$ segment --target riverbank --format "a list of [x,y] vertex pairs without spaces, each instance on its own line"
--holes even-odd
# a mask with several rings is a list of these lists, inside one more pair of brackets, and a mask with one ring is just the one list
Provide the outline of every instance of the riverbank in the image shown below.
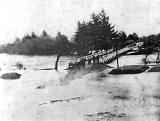
[[108,66],[103,64],[95,64],[97,63],[88,65],[86,64],[85,68],[81,67],[79,68],[76,66],[68,70],[68,73],[65,75],[66,76],[61,79],[61,85],[65,85],[70,83],[70,81],[77,79],[79,79],[83,77],[85,75],[90,73],[95,72],[97,73],[105,70],[111,67]]

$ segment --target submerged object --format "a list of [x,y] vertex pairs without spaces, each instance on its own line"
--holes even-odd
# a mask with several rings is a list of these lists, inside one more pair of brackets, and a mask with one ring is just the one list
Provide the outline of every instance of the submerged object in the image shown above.
[[21,74],[15,73],[6,73],[2,75],[1,78],[4,79],[19,79],[21,76]]
[[22,69],[23,68],[23,64],[18,62],[15,66],[19,67],[18,68],[18,69]]

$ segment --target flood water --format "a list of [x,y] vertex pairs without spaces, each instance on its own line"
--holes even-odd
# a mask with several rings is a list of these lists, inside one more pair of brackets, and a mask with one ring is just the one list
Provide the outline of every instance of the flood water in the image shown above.
[[[52,68],[52,70],[55,66],[56,56],[30,56],[16,55],[0,54],[0,68],[2,69],[1,73],[3,72],[7,72],[16,70],[16,72],[18,68],[14,65],[18,62],[23,64],[24,68],[26,68],[26,70],[36,70]],[[69,62],[74,59],[75,59],[75,57],[69,56],[61,56],[58,65],[58,71],[60,72],[64,72],[64,69],[66,69],[68,65],[68,61]],[[55,73],[57,73],[56,70]]]
[[[68,66],[68,62],[72,61],[71,60],[75,59],[75,57],[67,56],[69,57],[61,56],[58,65],[58,71],[54,70],[54,65],[56,60],[56,56],[30,56],[16,55],[0,54],[0,68],[1,68],[0,72],[0,76],[5,73],[14,72],[18,73],[22,75],[20,79],[14,80],[6,80],[0,79],[0,101],[1,99],[0,105],[1,109],[0,110],[0,120],[3,121],[7,121],[12,120],[10,116],[11,116],[13,112],[12,108],[17,110],[19,108],[13,104],[17,104],[14,102],[20,101],[22,105],[26,97],[27,99],[28,95],[30,95],[34,97],[33,91],[39,86],[45,87],[52,86],[56,85],[61,77],[63,76],[68,72],[65,70]],[[15,65],[17,62],[22,63],[25,69],[18,69]],[[40,70],[43,69],[49,69],[47,68],[52,68],[52,70]],[[32,101],[34,98],[30,100]],[[28,93],[28,94],[25,93],[29,92]]]
[[[98,121],[102,121],[106,120],[115,121],[159,121],[160,119],[159,113],[160,101],[159,97],[160,93],[160,79],[159,72],[155,73],[151,73],[145,72],[141,74],[119,75],[112,75],[107,73],[112,69],[107,69],[101,73],[107,74],[99,83],[97,80],[98,72],[92,72],[86,75],[81,78],[73,80],[67,85],[63,86],[59,85],[61,78],[67,73],[66,69],[69,61],[76,57],[61,57],[59,61],[59,70],[42,70],[40,69],[54,68],[54,64],[57,56],[26,56],[14,55],[0,54],[0,68],[2,69],[0,72],[1,75],[7,72],[16,72],[22,75],[20,79],[12,80],[6,80],[0,79],[0,121]],[[131,55],[133,56],[124,56],[119,58],[119,62],[120,66],[127,65],[135,65],[142,64],[143,55],[138,56]],[[26,70],[16,68],[16,62],[24,63],[23,64]],[[116,67],[116,60],[109,65]]]

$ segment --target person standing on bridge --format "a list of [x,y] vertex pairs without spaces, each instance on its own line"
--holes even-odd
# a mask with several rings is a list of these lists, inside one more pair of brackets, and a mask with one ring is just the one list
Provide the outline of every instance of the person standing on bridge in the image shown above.
[[83,58],[81,61],[83,68],[85,68],[85,61],[87,61]]
[[80,63],[80,59],[77,59],[77,66],[79,70]]
[[71,67],[71,63],[70,61],[68,67],[70,68]]
[[159,59],[160,51],[159,53],[159,48],[156,50],[158,50],[158,54],[156,59],[156,63],[159,63],[160,62]]
[[88,59],[88,63],[90,66],[91,62],[91,59]]
[[93,63],[95,63],[95,59],[96,59],[94,55],[93,56]]
[[99,56],[98,54],[96,58],[97,62],[98,64],[99,62],[100,54]]

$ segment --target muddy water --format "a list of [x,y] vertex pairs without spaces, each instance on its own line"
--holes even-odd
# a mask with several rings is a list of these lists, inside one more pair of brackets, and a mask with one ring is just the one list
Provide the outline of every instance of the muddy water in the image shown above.
[[[28,56],[16,55],[0,54],[0,68],[3,70],[7,70],[7,71],[15,69],[18,69],[14,66],[15,64],[15,63],[19,62],[23,64],[26,69],[39,69],[50,68],[54,68],[54,65],[56,60],[56,56]],[[59,71],[63,71],[68,66],[68,62],[72,60],[73,59],[75,59],[75,57],[71,57],[70,55],[70,57],[62,56],[59,61]]]
[[89,115],[84,115],[86,116],[86,120],[94,120],[92,121],[101,120],[113,120],[120,121],[118,120],[135,121],[142,120],[151,121],[149,120],[159,121],[159,114],[160,108],[159,110],[160,103],[160,99],[159,97],[160,93],[160,89],[159,82],[160,78],[159,73],[142,73],[144,74],[128,75],[124,75],[114,76],[108,75],[108,78],[103,79],[103,82],[101,82],[100,86],[95,85],[95,83],[92,77],[92,80],[90,80],[90,85],[92,85],[90,88],[95,91],[94,96],[98,96],[100,98],[99,101],[101,101],[101,108],[97,111],[87,114]]
[[[63,86],[59,85],[61,77],[67,73],[62,69],[66,68],[68,61],[72,58],[68,57],[61,58],[59,66],[61,68],[58,72],[54,70],[38,70],[45,68],[52,68],[54,65],[54,57],[43,57],[39,56],[31,57],[22,56],[4,55],[0,55],[2,57],[0,64],[2,69],[1,74],[5,72],[11,72],[13,71],[22,74],[21,78],[17,80],[4,80],[0,79],[0,120],[5,121],[84,121],[129,121],[159,121],[160,119],[159,115],[160,109],[160,78],[159,73],[150,73],[146,72],[141,74],[129,75],[109,75],[110,68],[102,72],[98,73],[93,72],[84,76],[80,79],[73,80],[67,85]],[[130,61],[133,64],[141,63],[142,55],[137,60],[134,55],[127,58],[128,65]],[[26,70],[19,70],[15,68],[14,63],[18,61],[22,62],[26,68]],[[124,62],[125,58],[121,58],[120,63]],[[116,64],[114,61],[112,64]]]
[[[66,69],[70,60],[74,59],[74,57],[61,57],[59,61],[59,67],[58,71],[54,70],[40,70],[42,69],[46,69],[50,68],[53,69],[56,58],[56,56],[26,56],[14,55],[0,54],[0,68],[1,68],[0,72],[0,76],[5,73],[12,72],[16,72],[22,75],[20,79],[14,80],[6,80],[0,79],[0,101],[1,99],[0,106],[0,120],[3,121],[12,121],[13,117],[18,114],[14,114],[14,110],[20,110],[20,112],[25,112],[26,103],[28,104],[32,103],[32,101],[36,100],[39,95],[40,95],[38,90],[37,92],[37,87],[41,87],[41,89],[46,87],[50,87],[55,85],[59,82],[59,78],[67,73],[68,72],[63,69]],[[19,69],[14,65],[18,62],[22,63],[25,69]],[[23,118],[19,120],[23,121]],[[32,105],[28,106],[29,107]],[[30,113],[32,112],[27,112]]]

